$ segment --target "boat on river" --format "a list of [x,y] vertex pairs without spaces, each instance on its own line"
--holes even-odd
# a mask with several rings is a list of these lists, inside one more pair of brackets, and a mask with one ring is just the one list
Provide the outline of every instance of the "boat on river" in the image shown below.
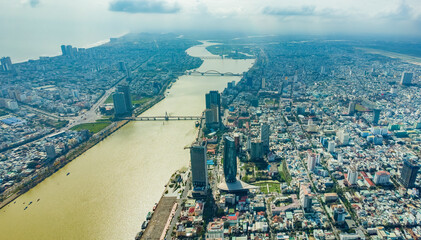
[[150,220],[152,216],[153,212],[148,212],[147,217],[146,215],[146,220]]
[[143,228],[141,229],[146,229],[147,226],[149,222],[147,219],[146,221],[144,221],[141,227]]

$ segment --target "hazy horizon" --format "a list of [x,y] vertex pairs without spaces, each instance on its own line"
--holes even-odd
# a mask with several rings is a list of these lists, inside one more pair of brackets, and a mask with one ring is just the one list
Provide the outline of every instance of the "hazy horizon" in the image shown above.
[[0,3],[0,30],[5,37],[0,39],[0,56],[10,56],[16,62],[45,55],[49,56],[60,54],[60,44],[69,44],[79,47],[86,47],[94,43],[131,32],[150,32],[154,33],[169,32],[179,32],[211,31],[232,32],[248,34],[317,35],[377,36],[379,40],[384,38],[403,39],[419,39],[421,35],[421,2],[416,0],[362,1],[305,0],[292,2],[284,0],[256,1],[246,0],[241,2],[241,7],[236,1],[208,0],[94,0],[88,1],[76,0],[72,1],[58,0],[27,0],[17,1],[7,0]]

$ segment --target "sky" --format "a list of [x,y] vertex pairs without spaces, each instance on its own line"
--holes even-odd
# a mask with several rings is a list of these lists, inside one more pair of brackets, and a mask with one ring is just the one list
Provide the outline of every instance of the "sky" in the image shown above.
[[0,0],[0,56],[10,55],[21,61],[26,58],[59,53],[59,44],[72,44],[79,47],[85,47],[96,42],[130,32],[157,32],[210,31],[229,31],[253,34],[311,34],[330,35],[334,34],[412,37],[421,37],[421,0],[415,0]]

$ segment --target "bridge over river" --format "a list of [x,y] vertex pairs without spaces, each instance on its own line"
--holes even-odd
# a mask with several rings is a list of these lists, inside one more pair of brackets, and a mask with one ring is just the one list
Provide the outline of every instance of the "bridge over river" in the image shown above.
[[202,59],[205,59],[210,60],[215,59],[219,60],[224,59],[224,57],[216,55],[212,56],[196,56]]
[[204,119],[204,116],[171,116],[166,113],[165,114],[164,116],[146,116],[130,117],[122,118],[123,120],[140,121],[161,121],[180,120],[199,120]]
[[224,72],[220,72],[216,70],[209,70],[204,72],[196,71],[198,70],[194,70],[192,71],[186,71],[187,76],[188,75],[192,75],[213,76],[242,76],[243,74],[244,73],[240,73]]

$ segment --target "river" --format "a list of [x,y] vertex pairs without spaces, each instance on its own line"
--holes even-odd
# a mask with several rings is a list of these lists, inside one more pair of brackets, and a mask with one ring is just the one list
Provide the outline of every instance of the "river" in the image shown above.
[[[30,240],[82,239],[86,240],[113,239],[133,239],[141,227],[147,213],[159,199],[164,190],[164,186],[175,171],[189,165],[189,152],[183,148],[193,142],[197,133],[193,121],[174,121],[158,122],[131,122],[120,129],[70,163],[50,177],[0,210],[0,239]],[[168,91],[166,98],[141,115],[164,115],[166,111],[171,115],[200,115],[205,106],[204,94],[210,90],[223,90],[229,81],[240,81],[240,76],[190,76],[186,75],[180,77]],[[252,66],[255,60],[205,59],[198,71],[216,70],[222,72],[242,73]],[[204,48],[212,44],[208,42],[189,48],[186,52],[192,56],[214,56]]]

